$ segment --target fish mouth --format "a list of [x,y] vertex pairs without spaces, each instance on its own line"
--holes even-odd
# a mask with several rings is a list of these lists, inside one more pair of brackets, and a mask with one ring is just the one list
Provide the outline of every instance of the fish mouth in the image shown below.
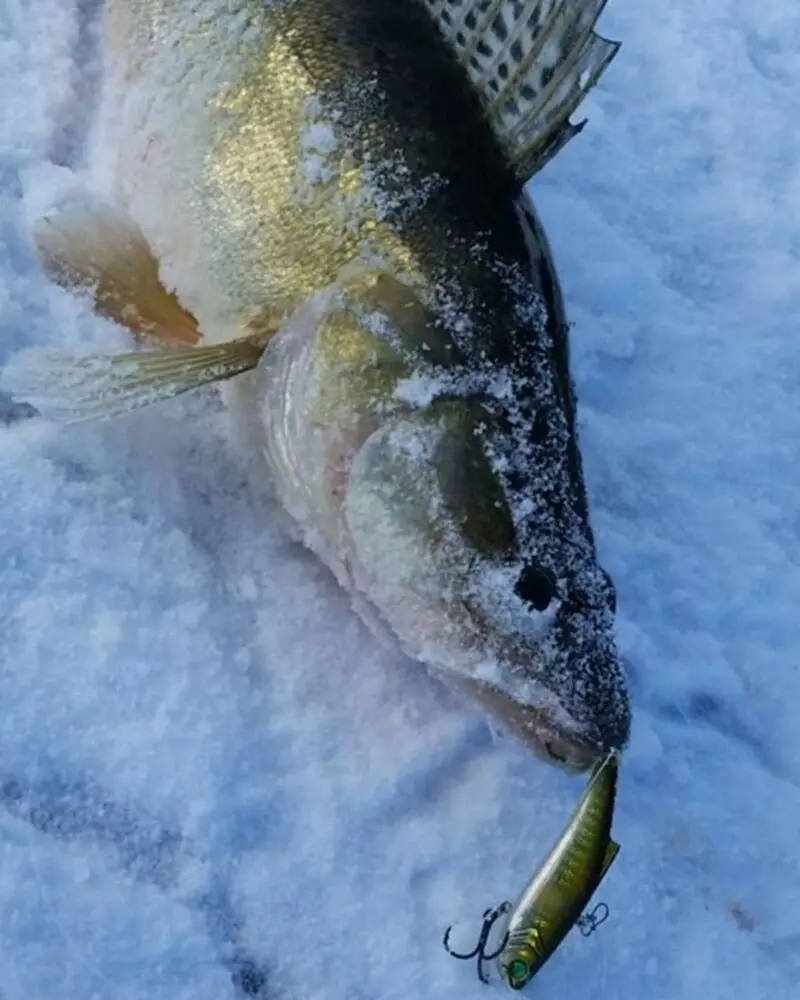
[[455,677],[448,676],[449,683],[483,708],[505,731],[509,731],[540,759],[572,775],[585,773],[603,758],[608,748],[568,730],[554,718],[554,713],[545,707],[531,706],[518,701],[488,682],[474,678]]

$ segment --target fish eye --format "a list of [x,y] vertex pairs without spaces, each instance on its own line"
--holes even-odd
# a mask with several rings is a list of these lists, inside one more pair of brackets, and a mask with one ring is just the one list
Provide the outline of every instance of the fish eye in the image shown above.
[[514,989],[520,989],[528,982],[529,976],[529,968],[527,963],[521,959],[515,959],[507,965],[507,970],[509,985]]
[[557,594],[555,578],[549,571],[537,566],[527,566],[521,572],[515,587],[516,594],[524,601],[540,612],[545,611]]

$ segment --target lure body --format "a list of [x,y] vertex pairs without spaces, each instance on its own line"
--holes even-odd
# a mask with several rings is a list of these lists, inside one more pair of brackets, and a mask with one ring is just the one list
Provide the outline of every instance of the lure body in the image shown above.
[[525,888],[508,921],[506,941],[498,957],[500,975],[508,987],[515,991],[524,988],[555,951],[569,931],[577,922],[618,853],[619,845],[610,837],[618,775],[618,754],[612,751],[595,767],[588,785],[566,828],[546,859]]

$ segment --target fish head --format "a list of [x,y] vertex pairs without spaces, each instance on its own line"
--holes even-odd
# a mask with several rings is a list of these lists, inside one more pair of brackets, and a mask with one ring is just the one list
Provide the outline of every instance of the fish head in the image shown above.
[[[592,537],[583,530],[581,517],[536,520],[514,516],[515,502],[501,475],[493,448],[494,417],[479,399],[438,398],[428,405],[385,421],[361,446],[350,467],[344,512],[352,547],[355,584],[393,629],[405,650],[453,688],[465,694],[546,761],[572,773],[586,771],[612,747],[620,747],[628,740],[629,714],[626,685],[614,641],[615,590],[607,573],[597,564]],[[535,515],[537,499],[547,507],[534,478],[526,500]]]
[[[343,289],[340,283],[282,331],[265,353],[263,408],[275,479],[303,483],[286,506],[325,512],[320,516],[303,514],[332,557],[336,574],[357,596],[363,617],[389,626],[405,652],[456,691],[464,695],[546,761],[573,773],[586,771],[610,749],[626,743],[629,723],[628,695],[614,640],[615,589],[598,563],[563,409],[553,405],[548,434],[533,434],[532,451],[516,446],[537,422],[535,414],[517,413],[521,393],[496,391],[474,380],[413,293],[389,274],[354,268]],[[296,375],[284,379],[281,356]],[[374,309],[389,323],[375,322]]]

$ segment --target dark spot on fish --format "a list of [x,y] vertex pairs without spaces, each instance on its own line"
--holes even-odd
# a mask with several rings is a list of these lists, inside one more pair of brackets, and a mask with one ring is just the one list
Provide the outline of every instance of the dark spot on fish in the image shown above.
[[374,58],[376,66],[380,69],[387,69],[391,64],[392,60],[390,55],[383,46],[377,45],[374,50]]
[[539,566],[532,565],[524,568],[521,573],[515,587],[516,594],[527,603],[531,605],[538,611],[544,612],[557,594],[555,579],[549,571]]
[[501,43],[506,41],[508,37],[508,29],[503,19],[502,15],[498,15],[492,25],[492,31]]
[[552,79],[555,71],[553,67],[545,67],[542,72],[542,76],[541,78],[543,87],[548,86]]
[[506,479],[508,484],[509,489],[513,492],[520,492],[525,488],[526,480],[522,470],[512,468],[506,475]]
[[544,410],[539,410],[536,414],[531,427],[531,435],[533,443],[537,445],[543,445],[547,439],[549,427],[547,416]]

